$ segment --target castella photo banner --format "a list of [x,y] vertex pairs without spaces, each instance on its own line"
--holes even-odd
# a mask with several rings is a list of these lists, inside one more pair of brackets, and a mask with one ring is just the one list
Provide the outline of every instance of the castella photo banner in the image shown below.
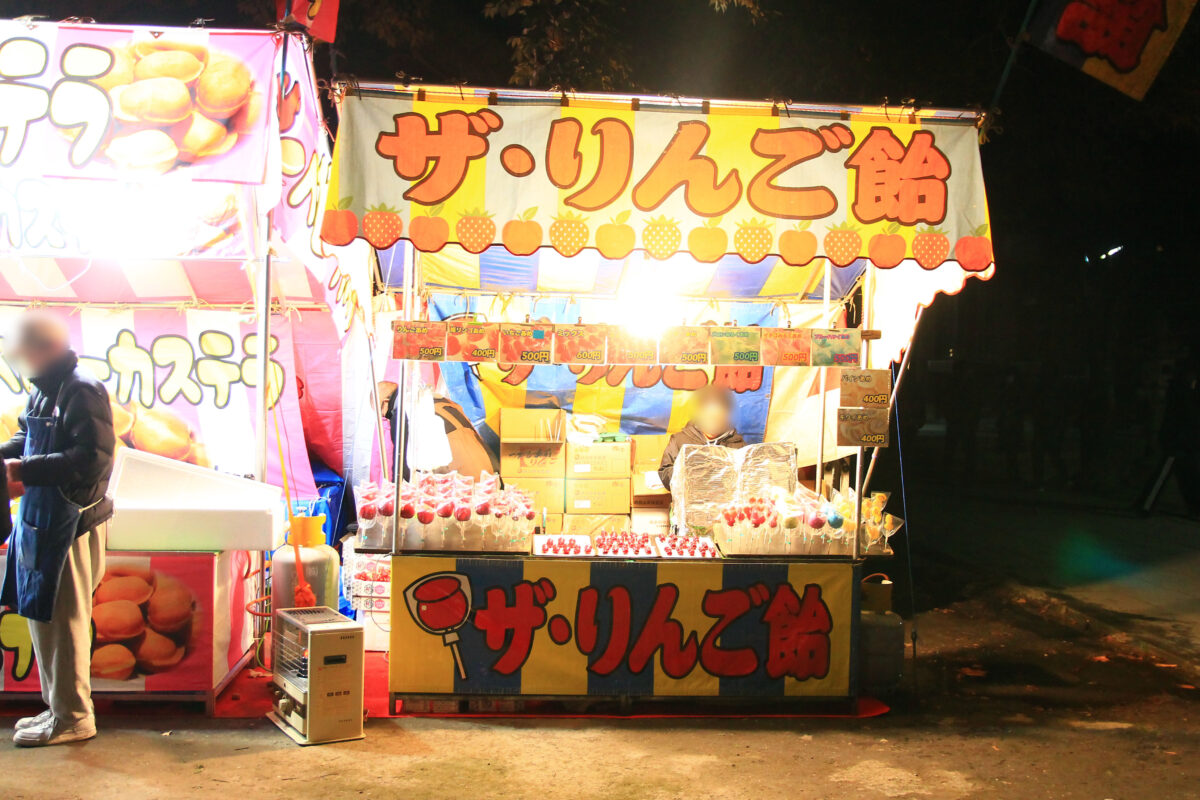
[[407,238],[418,251],[434,252],[454,243],[474,254],[494,245],[523,256],[548,247],[567,257],[591,247],[608,259],[623,259],[636,249],[661,260],[683,251],[702,262],[714,262],[731,253],[752,264],[774,255],[795,266],[823,256],[839,267],[863,257],[882,268],[913,258],[928,270],[955,261],[966,271],[987,271],[993,260],[974,113],[892,109],[804,108],[777,105],[524,92],[510,93],[455,87],[343,86],[338,103],[340,122],[321,237],[336,245],[361,237],[381,249]]
[[[127,310],[85,308],[75,313],[61,309],[82,364],[108,387],[119,448],[130,447],[227,473],[252,476],[256,463],[256,396],[261,348],[252,318],[232,311],[147,309]],[[313,497],[316,493],[304,436],[297,393],[291,323],[282,317],[273,319],[271,332],[267,432],[268,481],[281,485],[280,461],[273,415],[278,413],[278,426],[291,489],[297,497]],[[29,387],[15,364],[0,355],[0,440],[7,441],[16,430],[18,417],[28,400]],[[0,348],[22,312],[18,307],[0,308]]]
[[235,31],[107,26],[0,20],[0,172],[11,169],[43,175],[115,179],[171,173],[185,174],[192,180],[263,184],[269,153],[275,53],[282,40],[273,31]]

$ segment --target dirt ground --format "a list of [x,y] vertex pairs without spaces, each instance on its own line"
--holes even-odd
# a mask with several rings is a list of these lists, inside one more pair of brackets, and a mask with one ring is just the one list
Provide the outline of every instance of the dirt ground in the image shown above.
[[867,720],[793,719],[406,719],[372,721],[362,742],[299,748],[267,722],[208,720],[196,714],[137,713],[103,718],[101,735],[90,743],[28,752],[0,746],[0,788],[7,799],[40,800],[75,798],[296,797],[512,798],[537,796],[543,800],[605,798],[985,798],[1200,798],[1200,695],[1185,665],[1171,666],[1082,626],[1046,621],[1053,615],[1008,590],[993,590],[920,617],[919,669],[909,676],[889,715]]

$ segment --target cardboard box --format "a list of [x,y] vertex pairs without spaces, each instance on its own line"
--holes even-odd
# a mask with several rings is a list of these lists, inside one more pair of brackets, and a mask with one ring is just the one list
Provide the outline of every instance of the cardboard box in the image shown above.
[[660,435],[633,435],[631,439],[633,452],[632,461],[635,471],[644,471],[652,469],[656,471],[661,463],[662,455],[665,450],[670,438],[668,434]]
[[565,476],[566,466],[566,445],[559,443],[523,444],[501,442],[500,448],[500,473],[502,477],[518,479],[524,477],[561,478]]
[[631,519],[632,531],[641,534],[649,534],[657,536],[670,535],[670,524],[668,508],[634,508],[631,512]]
[[591,514],[568,514],[563,517],[563,533],[587,535],[593,535],[602,531],[626,531],[630,529],[630,519],[627,515]]
[[659,477],[657,467],[636,470],[631,477],[631,505],[635,507],[668,507],[671,502],[671,492],[664,487]]
[[530,443],[563,442],[565,435],[566,419],[565,412],[559,409],[500,408],[500,441],[508,443]]
[[505,487],[515,486],[533,497],[533,509],[540,515],[543,509],[549,514],[564,514],[564,480],[560,478],[535,478],[521,477],[512,479],[504,478]]
[[572,514],[627,514],[630,509],[630,482],[629,478],[587,479],[568,478],[566,482],[566,497],[565,510]]
[[630,441],[607,443],[579,444],[570,443],[566,444],[566,478],[626,478],[630,475],[632,448]]
[[[541,533],[553,535],[563,533],[564,525],[564,514],[551,514],[547,513],[545,521],[545,528]],[[540,517],[536,522],[539,527],[542,525]]]

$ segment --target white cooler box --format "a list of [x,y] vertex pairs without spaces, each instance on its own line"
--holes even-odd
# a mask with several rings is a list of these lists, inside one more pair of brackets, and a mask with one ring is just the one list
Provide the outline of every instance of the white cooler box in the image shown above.
[[282,545],[287,526],[282,490],[278,487],[216,472],[213,470],[123,447],[118,454],[109,490],[115,508],[108,532],[108,549],[139,551],[213,551],[236,550],[271,551]]

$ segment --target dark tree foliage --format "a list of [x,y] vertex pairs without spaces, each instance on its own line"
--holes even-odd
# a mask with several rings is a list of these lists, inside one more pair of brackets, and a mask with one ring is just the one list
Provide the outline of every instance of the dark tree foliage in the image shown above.
[[[513,60],[512,84],[530,87],[613,91],[631,89],[630,36],[623,23],[629,20],[628,4],[619,0],[492,0],[484,6],[484,15],[490,18],[510,18],[519,22],[520,30],[508,38]],[[757,0],[707,0],[711,8],[721,13],[734,6],[745,10],[753,21],[763,19],[768,13]]]

